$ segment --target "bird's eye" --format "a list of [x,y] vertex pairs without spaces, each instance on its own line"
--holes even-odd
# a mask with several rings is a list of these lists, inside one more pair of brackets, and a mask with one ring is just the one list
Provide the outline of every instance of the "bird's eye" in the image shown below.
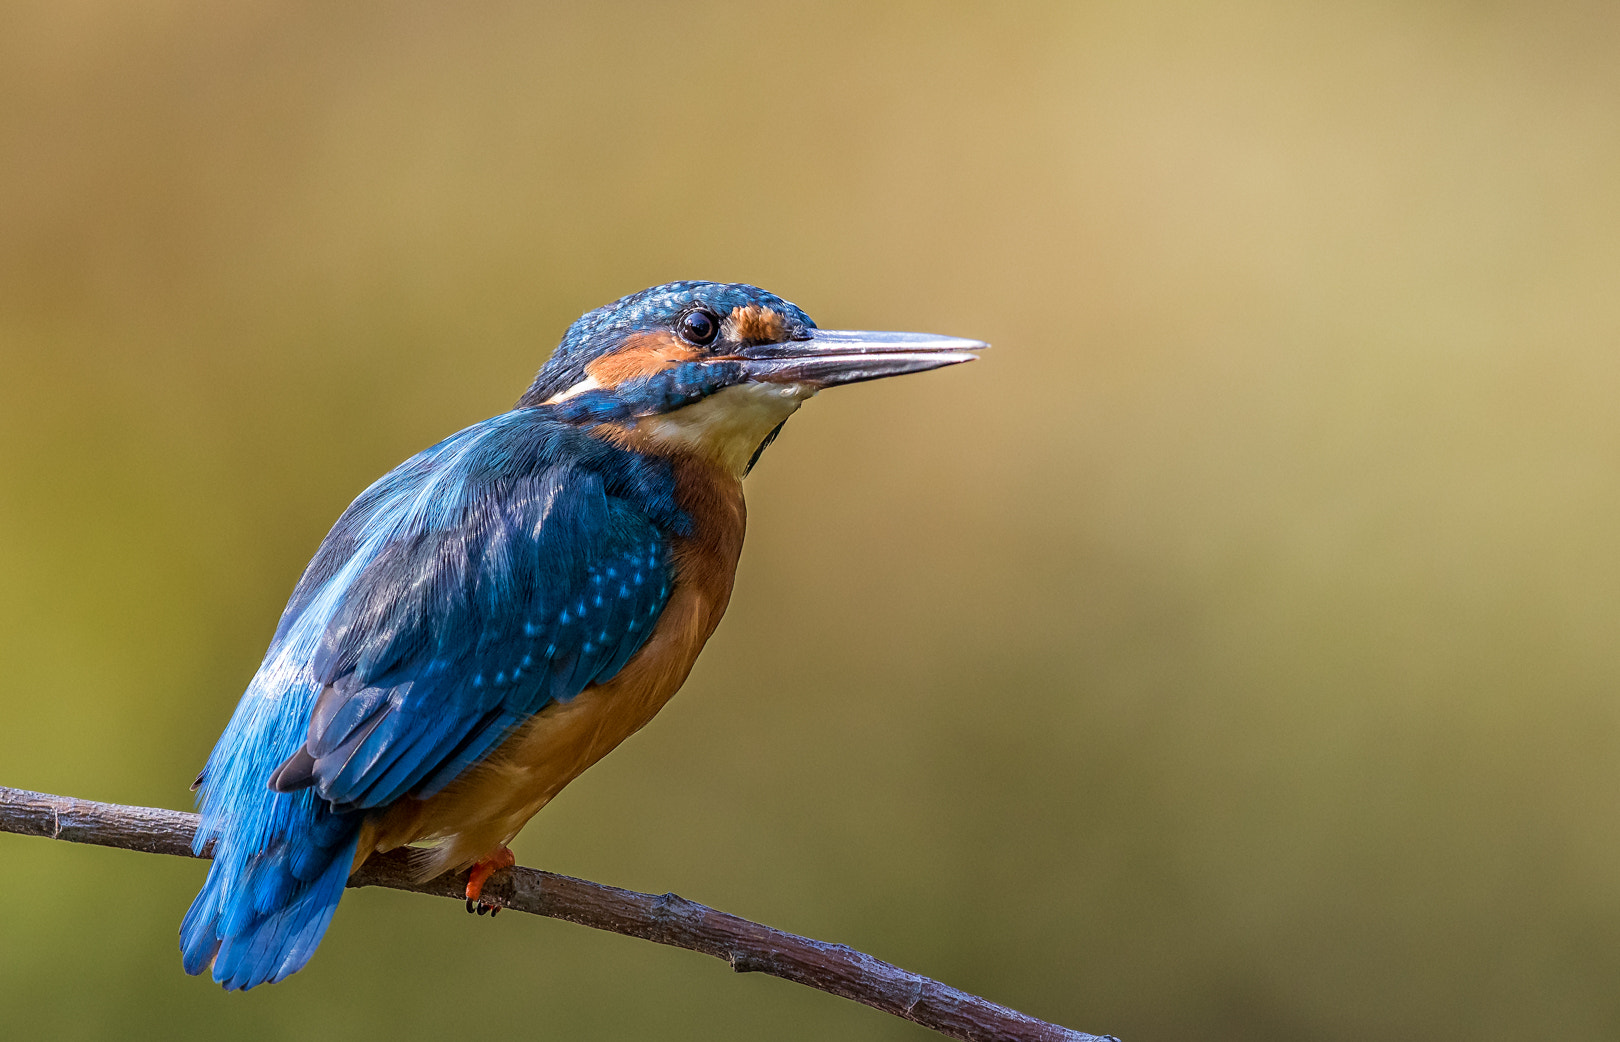
[[680,332],[682,337],[692,344],[705,347],[714,341],[719,331],[719,322],[713,314],[703,310],[695,310],[685,314],[680,321]]

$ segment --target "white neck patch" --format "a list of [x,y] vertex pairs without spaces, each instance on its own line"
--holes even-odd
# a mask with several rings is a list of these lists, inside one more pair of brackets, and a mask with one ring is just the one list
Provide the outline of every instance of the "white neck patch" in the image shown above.
[[595,377],[589,376],[546,400],[545,404],[554,404],[564,401],[587,391],[599,389],[603,386]]
[[815,387],[799,384],[761,383],[742,383],[727,387],[687,407],[638,420],[635,426],[657,446],[703,456],[740,480],[759,445],[769,433],[795,412],[802,402],[817,393]]

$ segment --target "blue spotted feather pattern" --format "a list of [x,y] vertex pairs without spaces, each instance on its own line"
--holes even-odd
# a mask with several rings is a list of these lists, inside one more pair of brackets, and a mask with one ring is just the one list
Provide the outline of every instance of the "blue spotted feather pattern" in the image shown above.
[[[400,465],[361,495],[335,524],[292,595],[269,650],[201,775],[199,851],[212,844],[215,861],[180,930],[184,967],[236,990],[282,979],[307,963],[331,919],[354,861],[365,818],[406,795],[421,798],[437,793],[540,709],[614,676],[647,639],[670,593],[670,539],[690,532],[691,521],[676,505],[672,472],[664,461],[624,451],[564,421],[550,407],[517,410],[468,428]],[[648,395],[707,393],[677,386],[648,388]],[[576,411],[605,407],[587,400]]]

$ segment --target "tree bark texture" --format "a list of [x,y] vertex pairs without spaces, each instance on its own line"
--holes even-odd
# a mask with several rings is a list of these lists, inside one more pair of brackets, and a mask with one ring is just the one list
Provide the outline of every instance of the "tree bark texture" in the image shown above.
[[[1111,1036],[1095,1036],[1045,1022],[902,969],[850,948],[787,933],[669,894],[651,895],[523,867],[496,872],[482,890],[484,902],[707,954],[726,961],[736,972],[762,972],[871,1006],[964,1042],[1118,1042]],[[186,812],[101,803],[0,786],[0,831],[189,858],[199,816]],[[375,855],[349,880],[349,887],[375,886],[464,900],[465,874],[441,876],[421,883],[411,877],[405,850]]]

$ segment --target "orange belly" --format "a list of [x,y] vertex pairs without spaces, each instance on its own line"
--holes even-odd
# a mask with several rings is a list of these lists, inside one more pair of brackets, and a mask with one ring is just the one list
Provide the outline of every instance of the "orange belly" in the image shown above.
[[357,852],[356,867],[371,853],[414,843],[431,843],[412,864],[422,879],[467,867],[504,846],[559,791],[651,719],[679,689],[727,606],[741,546],[745,519],[740,485],[694,462],[677,468],[684,507],[693,515],[698,536],[675,544],[673,592],[647,642],[612,680],[586,689],[569,703],[553,703],[515,731],[494,754],[428,800],[401,799],[367,825]]

